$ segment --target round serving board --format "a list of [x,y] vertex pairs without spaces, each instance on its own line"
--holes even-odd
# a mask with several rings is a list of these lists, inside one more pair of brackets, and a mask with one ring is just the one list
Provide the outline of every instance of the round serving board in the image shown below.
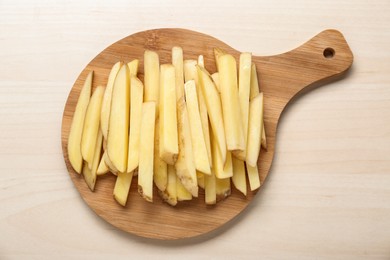
[[[67,156],[67,142],[72,118],[81,88],[89,71],[94,70],[93,88],[99,85],[105,85],[112,66],[118,61],[128,62],[136,58],[140,60],[139,71],[139,77],[143,82],[143,54],[146,49],[157,51],[160,58],[160,64],[171,63],[171,50],[173,46],[183,47],[184,59],[196,59],[201,53],[204,57],[205,67],[211,72],[216,72],[213,50],[216,46],[235,56],[238,62],[240,52],[213,37],[200,33],[183,29],[155,29],[141,32],[131,35],[111,45],[96,56],[85,68],[76,80],[67,100],[63,115],[62,128],[62,146],[65,162],[71,178],[83,199],[100,217],[119,229],[144,237],[159,239],[176,239],[197,236],[216,229],[231,220],[244,210],[256,194],[256,190],[245,197],[232,187],[232,195],[213,206],[207,206],[204,202],[204,193],[201,188],[199,197],[187,202],[179,202],[176,207],[169,206],[160,199],[155,188],[153,203],[146,202],[137,192],[137,177],[133,179],[126,207],[120,206],[113,198],[113,191],[116,177],[111,174],[98,177],[94,192],[91,192],[84,181],[83,176],[76,173],[72,168]],[[289,101],[306,87],[318,85],[342,76],[350,67],[353,60],[353,56],[342,34],[335,30],[325,30],[301,46],[289,52],[273,56],[253,56],[253,61],[256,65],[258,74],[260,89],[264,94],[264,120],[267,137],[268,151],[262,149],[258,161],[258,165],[261,183],[263,184],[269,172],[274,154],[275,137],[277,125],[283,110]]]

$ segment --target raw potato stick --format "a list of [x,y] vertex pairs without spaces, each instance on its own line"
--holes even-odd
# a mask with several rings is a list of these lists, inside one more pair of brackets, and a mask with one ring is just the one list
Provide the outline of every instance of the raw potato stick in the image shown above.
[[138,167],[139,159],[139,144],[140,146],[139,140],[141,124],[142,109],[143,97],[143,85],[141,81],[137,78],[133,76],[131,77],[130,92],[130,100],[131,98],[130,106],[130,113],[129,124],[130,126],[129,133],[128,152],[127,171],[129,173],[133,171]]
[[192,80],[196,81],[195,82],[197,93],[199,110],[204,138],[206,144],[207,152],[209,159],[210,163],[211,161],[211,148],[209,132],[208,116],[206,103],[205,102],[204,96],[200,86],[199,76],[197,70],[196,65],[197,67],[197,62],[194,60],[185,60],[184,62],[185,82]]
[[159,130],[159,119],[156,119],[155,129],[156,129],[155,133],[154,154],[154,167],[153,171],[154,173],[153,178],[154,182],[159,190],[163,192],[164,191],[166,190],[168,181],[167,170],[167,163],[160,158],[159,153],[159,146],[160,142],[159,133],[158,128]]
[[160,71],[159,58],[158,54],[154,51],[146,50],[144,53],[144,87],[145,85],[144,94],[144,102],[154,101],[156,105],[156,118],[158,118],[159,96],[159,92],[160,86],[159,88],[160,74],[159,76]]
[[219,201],[223,200],[231,194],[231,189],[230,178],[222,179],[215,178],[216,194],[216,200]]
[[160,68],[160,102],[159,113],[160,123],[159,132],[160,144],[159,146],[160,156],[167,164],[174,165],[177,159],[178,153],[178,141],[177,124],[176,101],[176,92],[175,73],[175,69],[173,65],[169,64],[163,64]]
[[[258,96],[260,92],[259,90],[259,86],[257,74],[256,67],[254,63],[252,63],[251,70],[251,83],[250,96],[250,100],[251,100],[257,96]],[[264,125],[264,121],[263,119],[262,134],[261,141],[261,145],[263,148],[267,150],[266,134]]]
[[160,195],[166,203],[167,203],[172,206],[175,206],[177,203],[177,183],[176,178],[177,180],[176,172],[174,166],[170,165],[168,165],[168,178],[166,190],[162,191],[159,190]]
[[219,74],[220,73],[216,72],[211,75],[211,76],[214,83],[216,87],[218,92],[220,93],[220,87]]
[[255,167],[249,166],[251,165],[246,164],[246,166],[248,177],[249,182],[251,191],[253,191],[259,188],[261,184],[260,181],[258,170],[257,164]]
[[[240,53],[239,76],[239,99],[240,103],[241,115],[243,126],[244,139],[245,147],[247,146],[247,134],[248,130],[249,110],[250,87],[251,73],[251,53]],[[242,150],[244,151],[239,151],[235,154],[240,160],[244,161],[246,157],[246,149]]]
[[214,48],[214,55],[216,66],[218,72],[219,70],[219,57],[227,53],[222,50],[223,49],[218,48]]
[[178,158],[175,165],[177,175],[181,182],[184,186],[194,197],[198,197],[198,188],[196,171],[194,163],[191,138],[190,127],[188,118],[188,114],[185,102],[183,97],[178,101],[177,106],[178,123],[179,143],[179,153]]
[[264,122],[264,114],[263,116],[263,121],[262,130],[261,145],[263,148],[267,150],[267,147],[266,136]]
[[232,164],[231,153],[229,150],[226,155],[226,159],[225,164],[222,160],[222,159],[218,146],[217,139],[216,139],[214,134],[211,134],[211,139],[212,159],[212,166],[215,176],[220,179],[227,178],[229,178],[233,176],[233,171]]
[[175,72],[176,92],[176,99],[179,100],[184,94],[184,77],[183,56],[183,51],[181,47],[176,46],[172,48],[172,63],[175,68]]
[[204,67],[202,68],[206,67],[204,65],[204,59],[203,55],[199,55],[198,58],[198,62],[197,62],[199,66]]
[[199,171],[197,171],[197,178],[198,186],[203,189],[204,189],[204,173],[203,173]]
[[[253,62],[252,64],[251,69],[251,75],[250,94],[250,100],[251,100],[257,96],[258,96],[260,92],[259,90],[259,86],[256,68],[256,66]],[[264,120],[263,119],[262,133],[261,142],[261,146],[265,149],[267,149],[266,135],[265,130],[264,124]]]
[[[197,61],[195,60],[184,60],[184,76],[185,82],[188,82],[190,80],[195,80],[195,83],[197,83],[197,73],[196,69]],[[184,92],[183,93],[184,95]]]
[[83,171],[84,178],[89,188],[93,191],[96,183],[96,178],[97,174],[96,174],[99,162],[100,155],[101,153],[103,136],[101,131],[102,130],[98,129],[98,134],[96,138],[95,146],[94,151],[93,161],[91,169],[90,170],[86,163],[84,164]]
[[103,153],[103,154],[102,158],[109,169],[111,173],[114,173],[112,174],[117,175],[118,170],[115,167],[112,163],[108,155],[107,150]]
[[130,75],[131,78],[133,76],[136,77],[138,73],[139,60],[137,59],[135,59],[133,60],[127,64],[129,69]]
[[94,176],[91,169],[89,169],[87,163],[85,163],[84,162],[82,171],[84,178],[84,179],[88,187],[91,191],[94,191],[94,187],[96,182],[96,175]]
[[260,151],[261,138],[262,134],[263,114],[263,94],[261,93],[250,102],[249,120],[248,139],[248,145],[247,150],[246,161],[250,166],[255,167],[257,163]]
[[250,92],[250,100],[251,100],[256,97],[260,93],[259,88],[258,78],[257,76],[256,65],[253,63],[252,62],[251,69],[251,75]]
[[128,151],[129,125],[130,96],[130,82],[128,65],[124,64],[120,69],[115,80],[112,95],[110,118],[107,145],[108,156],[115,167],[119,172],[126,172],[127,170]]
[[231,152],[229,150],[227,153],[226,160],[224,165],[223,170],[224,175],[222,176],[229,176],[227,177],[226,178],[234,176],[233,175],[233,170],[232,157],[233,157]]
[[222,115],[222,109],[220,96],[213,82],[208,73],[205,69],[198,66],[199,84],[204,95],[210,122],[212,132],[216,138],[221,155],[223,164],[226,160],[226,143],[225,136],[224,123]]
[[221,92],[221,99],[223,114],[223,118],[225,130],[227,149],[231,151],[238,150],[245,150],[245,142],[244,138],[243,125],[241,117],[240,106],[237,83],[237,71],[236,62],[233,56],[226,54],[221,56],[218,60],[219,65],[220,86]]
[[246,196],[247,194],[246,176],[245,167],[245,163],[242,161],[238,159],[233,156],[232,160],[233,166],[233,174],[232,181],[237,190],[239,190],[242,194]]
[[73,116],[68,139],[68,144],[67,148],[69,160],[73,168],[76,172],[80,174],[82,170],[82,164],[83,162],[81,150],[81,143],[85,117],[91,94],[92,83],[93,75],[93,70],[88,75],[81,90]]
[[100,126],[106,143],[108,136],[109,121],[111,108],[112,94],[114,84],[116,76],[123,64],[122,62],[118,62],[116,63],[115,63],[110,72],[102,103],[101,113]]
[[81,147],[82,155],[87,164],[89,169],[92,170],[92,165],[94,158],[96,143],[99,130],[99,125],[101,108],[102,100],[104,93],[104,87],[98,86],[93,93],[88,106],[85,118],[81,143]]
[[103,175],[109,172],[109,169],[106,163],[105,162],[103,155],[102,157],[99,164],[97,171],[97,174],[98,176]]
[[179,178],[177,176],[176,180],[177,184],[176,182],[177,199],[179,201],[185,201],[192,200],[192,196],[191,194],[184,186],[181,182]]
[[211,205],[216,204],[217,200],[216,195],[216,178],[212,168],[211,170],[211,174],[210,175],[206,175],[204,176],[205,180],[205,202],[207,205]]
[[126,173],[128,172],[123,173],[119,172],[116,181],[114,189],[113,195],[115,199],[120,205],[125,206],[126,206],[128,195],[132,180],[133,176],[133,172]]
[[197,170],[206,174],[210,174],[210,164],[209,160],[205,141],[202,128],[202,125],[199,112],[197,96],[195,82],[191,80],[185,83],[185,94],[191,132],[192,148],[195,155],[194,159],[195,165]]
[[155,122],[155,102],[144,102],[142,108],[142,118],[141,122],[140,143],[142,144],[140,147],[139,161],[138,176],[138,191],[143,198],[151,203],[153,200],[153,170],[154,162],[153,164],[154,144]]

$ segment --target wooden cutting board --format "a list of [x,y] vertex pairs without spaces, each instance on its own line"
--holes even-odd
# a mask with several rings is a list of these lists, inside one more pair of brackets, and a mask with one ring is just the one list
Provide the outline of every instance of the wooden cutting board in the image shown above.
[[[160,58],[160,64],[171,63],[171,50],[173,46],[182,46],[184,53],[184,59],[196,59],[201,53],[204,57],[205,67],[211,72],[216,72],[213,50],[216,46],[235,56],[238,62],[240,52],[220,41],[210,36],[196,32],[182,29],[157,29],[137,33],[127,37],[113,44],[104,50],[93,59],[80,74],[70,93],[64,110],[62,126],[62,146],[65,162],[71,178],[83,199],[95,213],[119,229],[144,237],[159,239],[177,239],[197,236],[213,230],[227,223],[243,211],[257,193],[251,191],[246,198],[233,188],[231,196],[213,206],[207,206],[204,202],[204,192],[200,189],[199,198],[186,202],[180,202],[176,207],[172,207],[162,202],[154,189],[154,203],[148,203],[137,194],[137,178],[133,179],[126,208],[121,206],[114,200],[112,193],[116,177],[110,174],[98,178],[94,192],[91,192],[84,181],[83,176],[76,173],[71,167],[67,154],[67,141],[73,115],[79,94],[84,81],[89,71],[94,70],[93,88],[99,85],[105,85],[112,66],[118,61],[128,62],[136,58],[140,60],[139,77],[143,82],[143,54],[146,49],[158,51]],[[268,174],[274,154],[276,129],[283,110],[293,98],[311,88],[339,78],[349,69],[353,61],[353,55],[346,41],[341,33],[335,30],[327,30],[320,33],[301,46],[289,52],[272,56],[253,56],[253,61],[256,65],[259,79],[260,89],[264,94],[264,119],[267,136],[268,151],[261,150],[258,162],[259,172],[262,186]]]

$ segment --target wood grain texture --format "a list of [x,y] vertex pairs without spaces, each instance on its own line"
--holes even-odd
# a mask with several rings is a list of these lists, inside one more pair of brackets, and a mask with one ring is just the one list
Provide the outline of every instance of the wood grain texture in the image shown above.
[[[369,1],[363,0],[296,0],[257,1],[253,0],[230,1],[226,0],[205,1],[155,0],[144,1],[62,0],[54,1],[0,0],[0,185],[0,259],[127,259],[132,258],[182,260],[184,256],[189,259],[341,259],[390,259],[390,119],[390,57],[390,2],[386,0]],[[212,35],[241,51],[249,51],[261,56],[278,54],[294,48],[326,28],[334,28],[343,32],[354,54],[354,62],[347,78],[312,90],[289,104],[283,112],[278,124],[274,160],[265,184],[244,211],[232,221],[214,231],[198,237],[169,241],[143,238],[117,229],[94,213],[81,197],[70,177],[64,161],[60,139],[63,111],[69,92],[80,73],[95,56],[112,43],[135,32],[164,27],[181,27]]]
[[[204,55],[206,68],[211,72],[215,72],[215,63],[212,48],[219,47],[232,54],[238,60],[240,52],[220,41],[207,35],[184,29],[157,29],[137,33],[121,40],[108,47],[94,58],[81,73],[74,85],[68,98],[64,111],[62,127],[62,144],[65,161],[71,177],[76,187],[87,204],[100,216],[108,222],[125,231],[144,237],[160,239],[175,239],[191,237],[207,233],[223,225],[235,217],[246,208],[257,192],[250,192],[246,198],[234,189],[231,196],[214,206],[207,206],[204,202],[204,193],[201,191],[199,198],[191,201],[179,203],[177,207],[171,207],[163,203],[159,197],[155,196],[152,204],[143,200],[137,193],[137,182],[133,180],[126,208],[121,206],[113,199],[112,193],[116,177],[110,175],[98,178],[94,193],[90,191],[83,178],[72,169],[67,156],[67,142],[72,118],[79,94],[86,76],[92,69],[95,73],[93,87],[106,84],[110,69],[118,61],[128,62],[135,58],[140,59],[139,77],[143,80],[143,54],[146,49],[157,51],[160,57],[160,64],[171,62],[171,50],[173,46],[182,46],[184,53],[184,59],[195,59],[200,54]],[[253,60],[257,67],[260,88],[264,95],[265,105],[264,119],[267,136],[268,149],[261,152],[258,162],[261,183],[264,183],[270,169],[274,154],[276,129],[281,113],[290,100],[309,86],[316,86],[337,79],[347,71],[352,64],[353,56],[342,34],[335,30],[325,30],[301,46],[289,52],[273,56],[260,57],[254,55]],[[334,56],[330,57],[325,57],[324,51],[331,49]]]

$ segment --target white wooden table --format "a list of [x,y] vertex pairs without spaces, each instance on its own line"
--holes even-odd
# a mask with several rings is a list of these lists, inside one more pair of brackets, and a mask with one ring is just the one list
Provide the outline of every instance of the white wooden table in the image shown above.
[[[22,1],[0,0],[0,243],[0,259],[105,259],[137,257],[143,259],[181,258],[196,259],[390,259],[390,2],[386,0],[374,1],[268,1],[196,1]],[[234,221],[213,233],[194,239],[164,242],[140,238],[117,230],[94,214],[83,201],[71,182],[63,160],[60,139],[62,113],[67,96],[78,74],[91,59],[108,45],[130,34],[147,29],[162,27],[181,27],[213,35],[239,50],[252,52],[258,55],[272,55],[292,49],[324,29],[335,28],[343,32],[355,56],[354,64],[348,78],[314,90],[294,102],[285,112],[278,129],[276,155],[270,176],[247,211]]]

